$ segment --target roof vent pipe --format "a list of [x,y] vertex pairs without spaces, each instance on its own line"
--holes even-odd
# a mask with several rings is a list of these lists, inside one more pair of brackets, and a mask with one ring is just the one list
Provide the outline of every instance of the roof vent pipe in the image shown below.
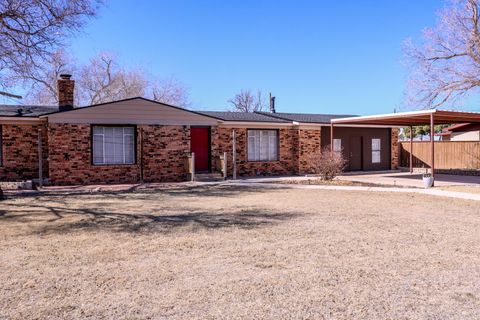
[[270,113],[276,113],[275,106],[275,99],[274,95],[273,98],[271,93],[269,94],[270,98],[269,97],[270,105]]

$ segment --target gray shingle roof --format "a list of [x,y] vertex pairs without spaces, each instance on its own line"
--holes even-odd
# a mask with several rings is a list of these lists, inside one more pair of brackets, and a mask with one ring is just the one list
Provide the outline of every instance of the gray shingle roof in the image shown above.
[[41,115],[53,112],[58,111],[58,106],[46,106],[24,105],[0,105],[0,116],[5,117],[37,117]]
[[354,117],[356,115],[344,115],[322,114],[316,114],[294,113],[278,113],[260,112],[257,114],[267,115],[270,117],[274,117],[279,119],[299,122],[304,123],[328,124],[330,124],[331,119],[340,118],[350,117]]
[[[252,122],[287,123],[294,121],[304,123],[329,124],[331,119],[347,117],[352,117],[355,115],[343,115],[321,114],[289,113],[252,112],[254,113],[240,112],[214,111],[193,111],[196,113],[211,117],[225,121]],[[58,111],[58,106],[19,105],[0,105],[0,117],[36,117]]]
[[222,120],[227,121],[253,122],[268,122],[279,123],[279,122],[283,123],[292,122],[287,120],[283,119],[276,118],[268,116],[268,114],[259,113],[237,112],[210,111],[195,111],[198,113],[202,114]]

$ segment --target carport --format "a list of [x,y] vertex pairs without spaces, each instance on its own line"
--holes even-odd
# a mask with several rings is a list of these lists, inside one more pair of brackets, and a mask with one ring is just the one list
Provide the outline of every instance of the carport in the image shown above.
[[[426,110],[378,115],[331,119],[331,146],[333,152],[333,140],[335,125],[370,126],[379,126],[406,127],[410,127],[410,146],[412,151],[413,138],[412,131],[413,126],[429,125],[432,133],[435,125],[442,124],[473,123],[480,123],[480,113],[459,111],[451,111],[432,109]],[[435,164],[435,145],[434,134],[430,134],[430,168],[432,176],[434,178]],[[410,172],[413,173],[413,152],[410,152]]]

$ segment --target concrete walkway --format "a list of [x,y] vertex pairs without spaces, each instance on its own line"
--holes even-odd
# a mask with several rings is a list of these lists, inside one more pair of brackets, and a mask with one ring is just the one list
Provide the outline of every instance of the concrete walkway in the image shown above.
[[412,187],[377,187],[355,186],[345,186],[323,185],[313,185],[293,184],[279,183],[283,179],[308,179],[304,177],[290,177],[288,178],[284,177],[282,178],[267,178],[263,179],[261,178],[240,180],[223,182],[225,184],[240,186],[251,186],[263,188],[276,188],[307,189],[330,190],[349,191],[374,192],[412,193],[427,195],[447,197],[459,199],[480,201],[480,194],[461,192],[457,192],[438,189],[433,188],[429,189],[425,189]]
[[[338,177],[338,179],[342,180],[385,185],[391,185],[407,187],[416,187],[423,188],[422,174],[410,174],[409,172],[391,171],[386,172],[355,173],[347,173]],[[451,175],[443,174],[435,174],[435,186],[438,187],[467,186],[480,186],[480,176]]]
[[286,180],[301,180],[316,179],[312,177],[288,176],[290,177],[268,177],[250,178],[238,180],[231,180],[216,182],[201,182],[161,183],[130,184],[104,185],[68,186],[47,187],[37,190],[5,190],[4,193],[11,196],[32,195],[54,193],[83,193],[106,192],[128,192],[145,189],[172,189],[201,186],[214,185],[221,185],[242,186],[246,187],[283,189],[287,188],[294,189],[306,189],[329,190],[369,192],[413,193],[454,198],[468,200],[480,201],[480,193],[476,193],[459,192],[444,190],[437,188],[427,189],[397,185],[397,187],[391,186],[380,187],[360,186],[311,185],[299,184],[292,184],[280,183]]

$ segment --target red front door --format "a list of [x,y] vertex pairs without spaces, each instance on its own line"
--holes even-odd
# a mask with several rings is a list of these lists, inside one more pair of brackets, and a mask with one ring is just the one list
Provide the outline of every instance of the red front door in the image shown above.
[[210,145],[210,132],[209,128],[201,127],[191,127],[191,150],[195,155],[195,171],[210,171],[209,165]]

